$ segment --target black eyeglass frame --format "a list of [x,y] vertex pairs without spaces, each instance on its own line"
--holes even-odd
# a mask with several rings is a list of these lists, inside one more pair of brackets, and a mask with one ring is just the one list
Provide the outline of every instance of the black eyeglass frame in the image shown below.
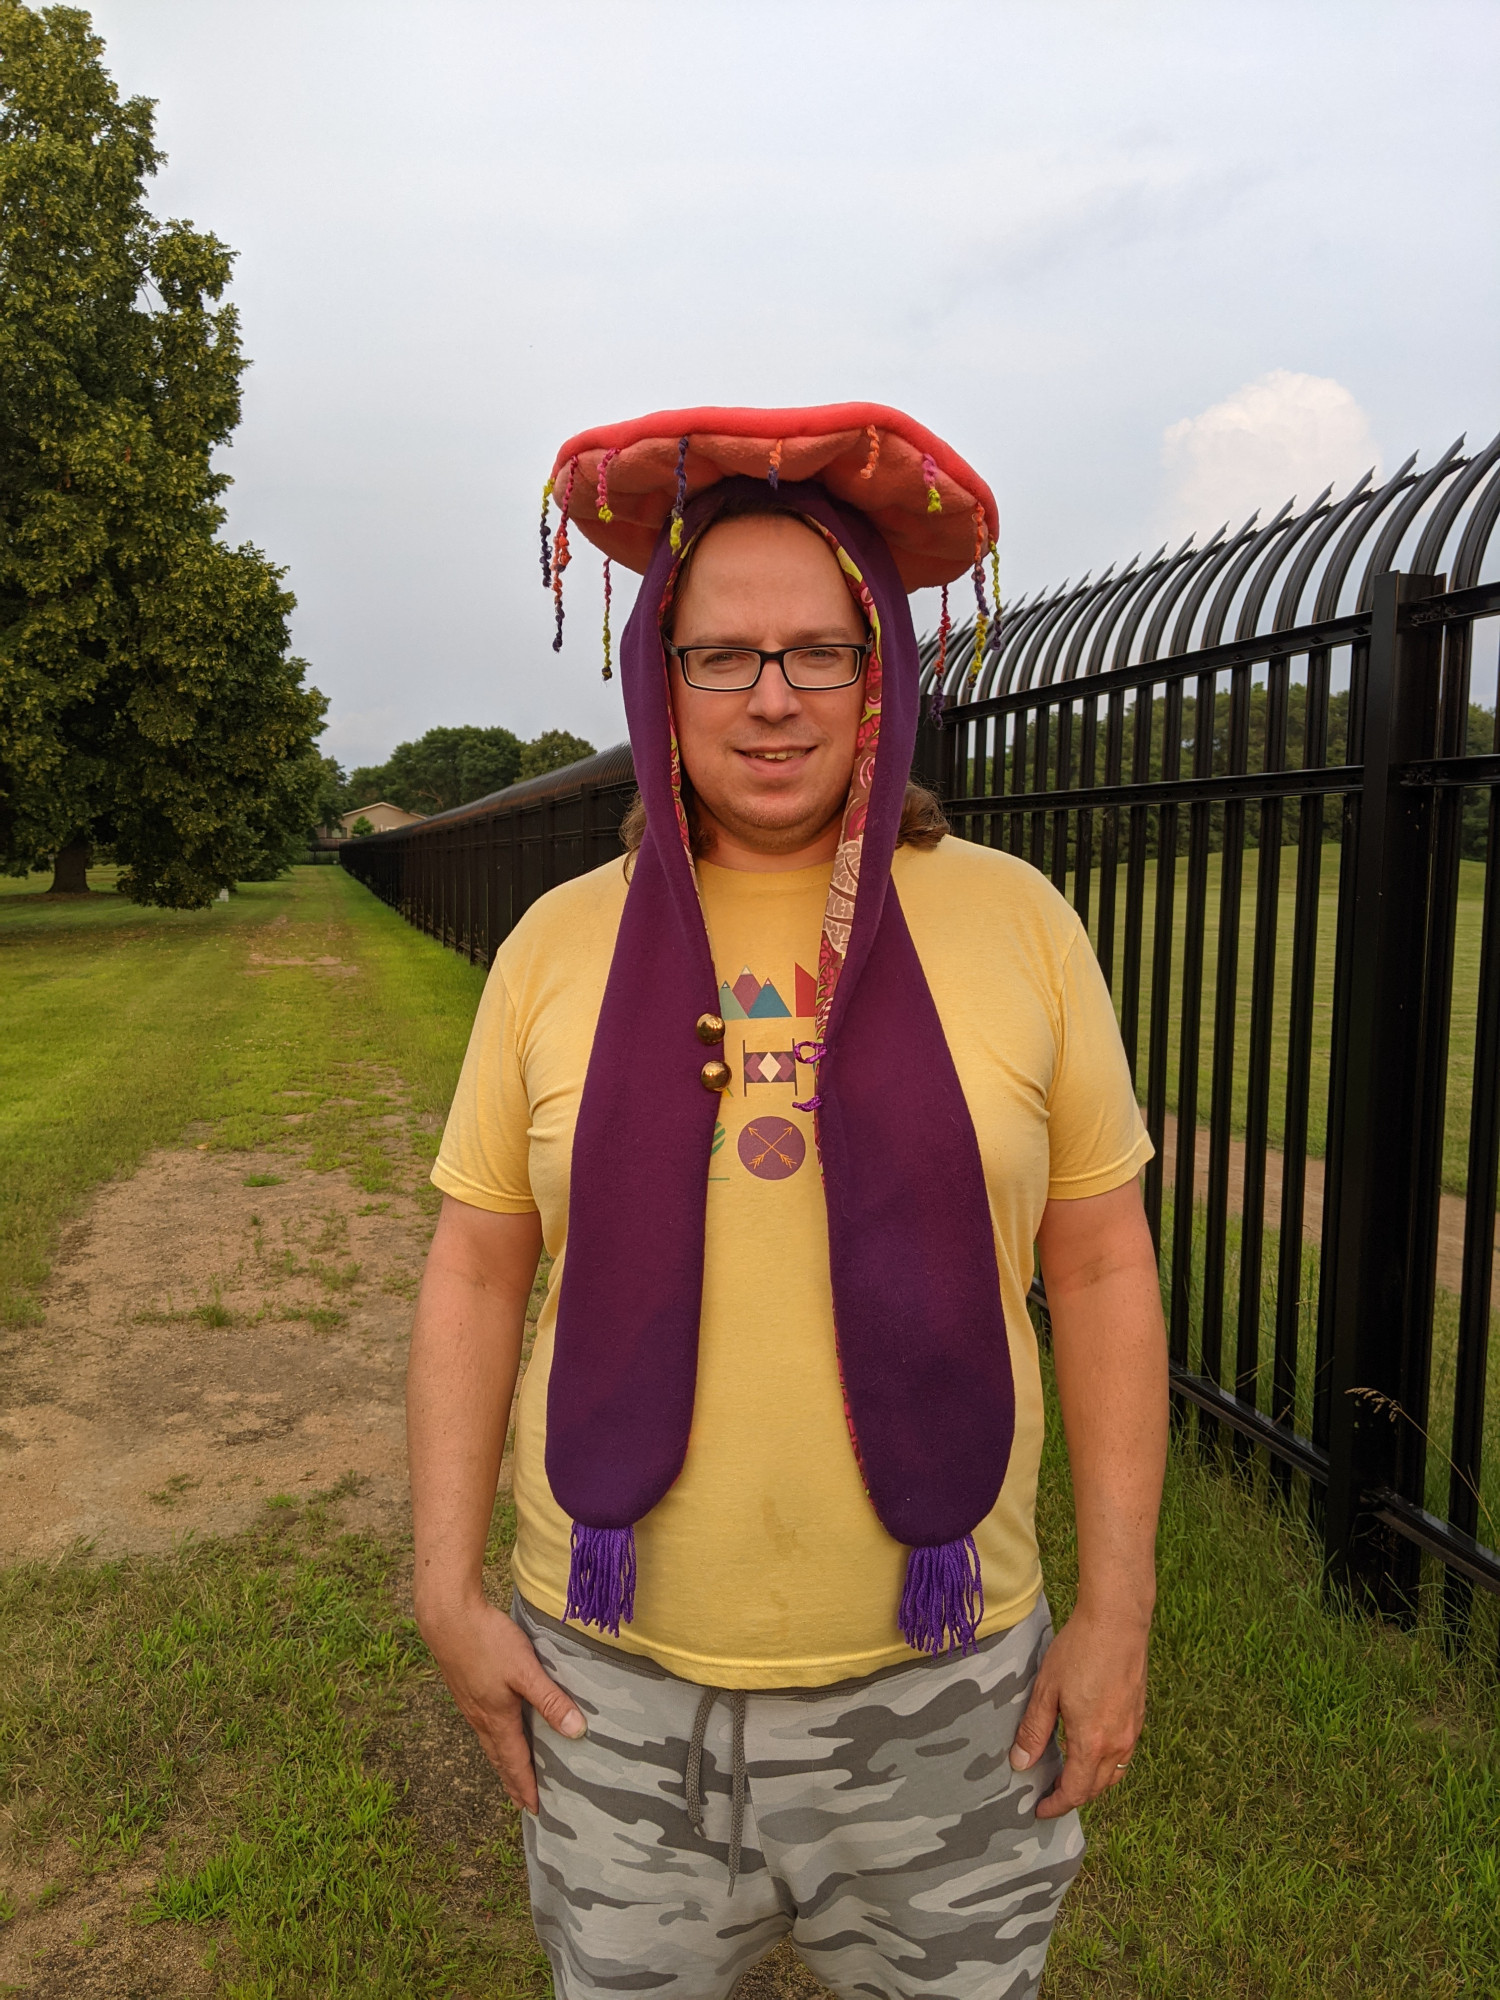
[[[771,651],[744,645],[698,645],[681,648],[664,639],[665,650],[681,667],[685,683],[700,692],[748,692],[756,686],[767,664],[773,662],[780,668],[788,687],[800,692],[820,692],[833,691],[855,684],[866,669],[869,657],[874,650],[874,642],[826,642],[821,648],[816,644],[804,644]],[[707,684],[691,680],[686,663],[686,655],[702,652],[733,652],[756,656],[759,664],[752,681],[731,686]],[[816,650],[851,651],[856,657],[854,671],[843,681],[806,684],[792,681],[785,664],[789,654]]]

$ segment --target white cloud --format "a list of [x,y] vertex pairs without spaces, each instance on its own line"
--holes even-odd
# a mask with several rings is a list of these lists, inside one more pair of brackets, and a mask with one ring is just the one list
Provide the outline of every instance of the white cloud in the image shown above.
[[1257,508],[1265,519],[1294,494],[1305,505],[1331,481],[1339,493],[1381,458],[1368,417],[1351,392],[1336,380],[1279,368],[1239,388],[1221,402],[1169,426],[1163,434],[1162,460],[1166,476],[1166,530],[1179,538],[1191,532],[1210,533],[1226,520],[1233,529]]

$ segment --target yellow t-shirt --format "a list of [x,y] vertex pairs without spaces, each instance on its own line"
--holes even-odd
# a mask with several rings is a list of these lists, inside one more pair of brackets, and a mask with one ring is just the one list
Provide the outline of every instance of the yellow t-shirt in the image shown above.
[[[864,1491],[846,1428],[835,1354],[824,1201],[809,1115],[791,1107],[810,1092],[811,1072],[792,1063],[793,1043],[811,1037],[814,978],[830,865],[776,874],[698,867],[718,976],[732,1086],[723,1096],[709,1168],[704,1287],[694,1414],[684,1468],[666,1496],[638,1526],[636,1614],[617,1644],[699,1684],[749,1688],[822,1685],[912,1658],[895,1624],[908,1552],[884,1531]],[[997,1506],[975,1531],[986,1599],[981,1634],[1011,1626],[1031,1611],[1042,1588],[1033,1510],[1044,1419],[1036,1347],[1025,1303],[1045,1201],[1104,1193],[1133,1178],[1150,1156],[1108,993],[1076,914],[1036,869],[1010,855],[950,837],[931,850],[898,849],[892,875],[974,1120],[992,1212],[1018,1408],[1013,1452]],[[627,885],[620,861],[557,888],[532,907],[501,948],[483,996],[432,1180],[450,1196],[492,1212],[539,1211],[553,1270],[516,1418],[514,1579],[527,1600],[559,1619],[565,1606],[570,1524],[552,1496],[544,1468],[547,1385],[565,1250],[574,1123]]]

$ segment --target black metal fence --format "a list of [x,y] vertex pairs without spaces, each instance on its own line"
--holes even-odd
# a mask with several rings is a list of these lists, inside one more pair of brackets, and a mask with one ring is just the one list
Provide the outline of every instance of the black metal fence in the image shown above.
[[341,864],[415,926],[476,962],[486,964],[524,911],[546,891],[621,854],[617,830],[636,791],[629,745],[623,745],[408,827],[342,843]]
[[[1480,582],[1500,507],[1500,439],[1470,458],[1456,445],[1424,475],[1409,461],[1390,479],[1130,565],[1008,609],[976,664],[972,628],[956,634],[943,663],[943,721],[923,724],[915,772],[945,799],[956,833],[1013,851],[1047,873],[1085,920],[1111,990],[1156,1154],[1145,1179],[1148,1214],[1161,1252],[1176,1406],[1203,1449],[1265,1454],[1282,1485],[1305,1481],[1334,1577],[1391,1617],[1411,1616],[1428,1560],[1455,1640],[1470,1630],[1476,1585],[1499,1594],[1500,1344],[1490,1339],[1500,1118],[1500,757],[1495,694],[1500,582]],[[612,833],[634,789],[624,748],[410,829],[345,846],[343,863],[423,929],[481,961],[544,888],[619,852]],[[937,682],[937,642],[923,646],[927,692]]]

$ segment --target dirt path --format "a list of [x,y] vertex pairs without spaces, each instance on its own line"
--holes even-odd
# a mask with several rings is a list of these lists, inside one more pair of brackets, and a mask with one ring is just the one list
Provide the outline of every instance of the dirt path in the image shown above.
[[0,1365],[6,1388],[0,1423],[0,1561],[54,1556],[82,1539],[101,1554],[168,1550],[187,1531],[221,1535],[246,1526],[275,1493],[327,1487],[352,1472],[360,1486],[346,1513],[350,1525],[395,1528],[405,1507],[402,1383],[411,1305],[431,1225],[408,1194],[369,1197],[343,1173],[310,1173],[286,1155],[188,1150],[156,1153],[130,1179],[108,1184],[64,1238],[44,1300],[43,1323],[6,1335]]
[[[1461,1290],[1464,1223],[1464,1200],[1456,1195],[1442,1194],[1440,1204],[1436,1277],[1438,1287],[1456,1294]],[[1306,1160],[1303,1211],[1304,1240],[1316,1243],[1321,1236],[1324,1189],[1324,1161],[1310,1157]],[[1283,1179],[1283,1154],[1269,1149],[1266,1158],[1265,1215],[1268,1230],[1280,1227]],[[1232,1138],[1230,1146],[1228,1192],[1229,1213],[1236,1215],[1242,1213],[1246,1146],[1241,1140]],[[1169,1195],[1175,1175],[1177,1120],[1167,1113],[1163,1134],[1164,1185]],[[1195,1135],[1195,1185],[1201,1197],[1207,1185],[1209,1166],[1209,1133],[1201,1125]],[[1500,1243],[1500,1222],[1496,1240]]]

